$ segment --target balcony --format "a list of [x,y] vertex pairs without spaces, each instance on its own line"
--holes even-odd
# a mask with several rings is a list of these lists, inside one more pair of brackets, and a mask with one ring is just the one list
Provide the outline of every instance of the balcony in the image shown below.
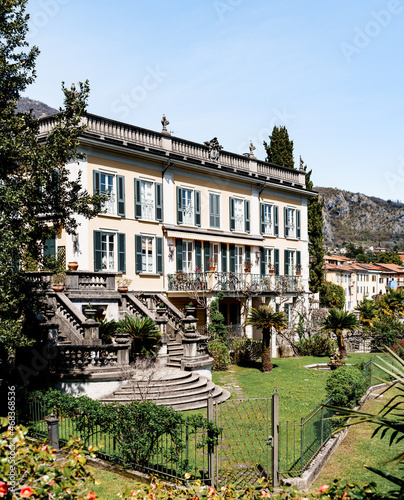
[[301,276],[282,276],[227,272],[214,272],[189,273],[181,272],[167,276],[168,280],[167,287],[169,291],[180,291],[213,292],[218,291],[231,293],[238,292],[247,294],[274,293],[282,294],[285,293],[296,293],[303,290],[302,285]]

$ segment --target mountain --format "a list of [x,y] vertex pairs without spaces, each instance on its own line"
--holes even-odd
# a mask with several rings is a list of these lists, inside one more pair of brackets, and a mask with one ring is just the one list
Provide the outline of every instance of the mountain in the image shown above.
[[392,248],[396,245],[400,248],[404,248],[404,203],[372,197],[359,193],[354,193],[334,188],[315,187],[324,203],[323,213],[324,219],[323,229],[325,245],[333,246],[340,245],[344,242],[348,242]]
[[28,112],[32,109],[34,114],[36,118],[41,118],[52,115],[59,111],[39,101],[36,101],[26,97],[22,97],[18,100],[17,107],[17,112]]

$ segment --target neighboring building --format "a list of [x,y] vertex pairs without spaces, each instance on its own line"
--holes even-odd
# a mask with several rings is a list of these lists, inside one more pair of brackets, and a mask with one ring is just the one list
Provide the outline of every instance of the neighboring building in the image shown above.
[[[86,158],[69,166],[73,178],[82,172],[82,186],[90,192],[99,192],[110,196],[103,213],[90,221],[80,217],[78,233],[72,237],[62,230],[56,241],[47,241],[47,251],[78,262],[80,271],[90,273],[92,282],[104,273],[119,273],[131,280],[130,290],[140,294],[165,294],[174,308],[181,310],[191,300],[196,303],[196,296],[207,304],[219,292],[225,293],[220,307],[227,323],[237,333],[252,336],[252,329],[245,326],[246,312],[250,307],[265,303],[284,310],[292,321],[297,303],[303,304],[308,296],[309,262],[307,220],[307,199],[316,194],[305,189],[305,172],[274,165],[257,160],[253,154],[239,155],[223,151],[216,138],[201,144],[174,137],[166,129],[167,122],[163,116],[163,132],[152,131],[89,114],[83,119],[89,128],[80,139],[80,150]],[[105,318],[116,317],[118,309],[106,300],[97,302]],[[40,133],[44,137],[55,123],[52,116],[41,120]],[[198,307],[199,328],[207,322],[206,311]],[[90,300],[76,295],[74,299],[81,308]]]
[[344,257],[336,256],[325,256],[325,279],[343,287],[345,291],[345,310],[352,311],[365,298],[371,299],[378,295],[385,294],[389,288],[396,288],[404,285],[404,267],[398,266],[394,264],[372,264],[358,263]]

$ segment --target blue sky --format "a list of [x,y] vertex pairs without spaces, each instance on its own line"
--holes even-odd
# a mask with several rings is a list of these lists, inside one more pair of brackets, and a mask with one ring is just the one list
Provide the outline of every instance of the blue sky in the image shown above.
[[188,0],[160,1],[116,0],[29,0],[27,9],[31,16],[29,42],[38,46],[41,52],[37,62],[37,80],[24,94],[58,108],[62,103],[61,82],[71,83],[89,79],[91,91],[88,110],[93,113],[154,130],[161,130],[160,118],[164,112],[171,124],[167,127],[174,135],[198,142],[209,140],[216,136],[225,149],[238,153],[247,152],[250,138],[256,146],[256,157],[266,159],[263,145],[274,125],[285,125],[294,144],[296,166],[300,155],[312,171],[315,185],[339,188],[392,200],[404,200],[404,63],[404,0],[371,1],[363,0],[330,2],[287,0]]

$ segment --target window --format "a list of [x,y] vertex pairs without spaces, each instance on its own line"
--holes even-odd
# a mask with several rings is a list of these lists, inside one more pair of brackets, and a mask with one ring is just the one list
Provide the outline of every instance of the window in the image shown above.
[[121,233],[98,231],[94,231],[94,271],[111,271],[126,272],[125,239],[125,234]]
[[161,237],[157,237],[153,235],[140,234],[135,236],[136,270],[135,268],[136,273],[143,274],[163,274],[163,240]]
[[220,228],[220,195],[215,193],[209,193],[209,221],[210,227],[215,228]]
[[284,236],[287,238],[300,238],[301,236],[300,217],[301,219],[300,211],[293,208],[284,207]]
[[201,227],[201,192],[192,189],[184,188],[177,187],[177,224],[196,226]]
[[188,273],[192,273],[194,269],[193,266],[193,248],[192,241],[183,240],[182,259],[183,264],[182,269],[183,271]]
[[244,269],[243,260],[243,247],[239,246],[236,246],[235,249],[235,272],[238,273],[243,273]]
[[219,263],[220,259],[219,258],[219,254],[220,248],[219,243],[212,243],[211,246],[211,257],[210,255],[211,263],[214,267],[215,266],[217,272],[219,269]]
[[261,251],[261,275],[274,274],[279,275],[279,249],[267,248],[264,247]]
[[162,221],[163,217],[162,194],[162,184],[149,180],[135,179],[135,218],[138,219]]
[[250,232],[250,204],[249,200],[245,200],[234,198],[230,198],[230,230],[238,232]]
[[284,250],[284,275],[293,276],[297,274],[300,274],[301,270],[301,252],[293,250]]
[[108,200],[104,202],[101,208],[106,213],[112,215],[117,215],[123,217],[125,216],[125,181],[123,176],[97,171],[93,171],[93,183],[94,193],[108,196]]

